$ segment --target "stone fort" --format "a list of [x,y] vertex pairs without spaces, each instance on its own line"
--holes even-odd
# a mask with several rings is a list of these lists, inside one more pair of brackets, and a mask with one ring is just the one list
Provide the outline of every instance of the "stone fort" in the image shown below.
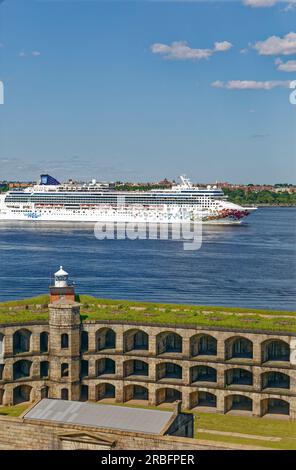
[[236,413],[259,417],[269,415],[296,420],[296,333],[212,327],[202,327],[195,325],[180,325],[116,321],[81,320],[80,305],[76,300],[74,287],[69,284],[67,273],[61,268],[55,275],[54,285],[50,289],[49,320],[0,324],[0,405],[10,405],[50,398],[108,403],[131,403],[149,406],[165,405],[180,401],[184,410],[207,411],[221,413]]

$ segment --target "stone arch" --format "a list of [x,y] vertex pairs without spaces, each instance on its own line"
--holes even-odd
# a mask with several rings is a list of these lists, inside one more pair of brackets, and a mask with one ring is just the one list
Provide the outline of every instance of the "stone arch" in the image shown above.
[[49,376],[49,361],[41,361],[40,364],[40,378],[48,378]]
[[105,399],[115,399],[115,387],[113,384],[107,383],[101,383],[96,386],[96,400],[99,401]]
[[190,383],[203,382],[217,382],[217,370],[214,368],[204,365],[197,365],[199,366],[194,366],[190,368]]
[[89,373],[89,361],[87,360],[82,359],[80,362],[80,376],[81,378],[88,377]]
[[239,368],[232,368],[225,371],[225,384],[229,386],[232,385],[245,385],[249,386],[253,385],[253,376],[252,372],[248,371],[247,369]]
[[28,360],[19,360],[13,363],[13,380],[18,380],[23,378],[27,378],[31,376],[31,373],[32,361]]
[[246,411],[251,412],[253,408],[253,404],[252,399],[244,395],[240,394],[234,394],[232,395],[228,395],[225,399],[225,410],[226,412],[231,411]]
[[0,360],[4,355],[4,338],[5,338],[4,334],[0,333]]
[[68,388],[62,388],[61,391],[61,399],[64,400],[69,400],[69,392]]
[[110,328],[105,327],[100,329],[96,332],[96,350],[99,351],[107,349],[115,349],[116,347],[116,334],[114,330]]
[[3,364],[0,363],[0,380],[3,380],[3,375],[5,364],[1,363]]
[[190,353],[191,357],[193,357],[201,355],[212,356],[216,356],[217,354],[217,342],[216,338],[210,335],[206,334],[196,334],[190,338]]
[[290,405],[288,401],[276,398],[269,398],[261,400],[261,415],[263,416],[267,414],[284,415],[288,415],[289,417],[290,411]]
[[69,335],[66,333],[62,333],[61,336],[61,349],[68,349],[69,347]]
[[275,361],[290,361],[290,349],[289,344],[282,340],[276,339],[270,339],[262,342],[261,348],[262,362]]
[[50,397],[49,396],[49,388],[48,386],[44,386],[43,388],[42,386],[41,393],[41,399],[46,398]]
[[164,403],[173,403],[176,401],[181,401],[182,399],[182,393],[178,390],[174,388],[167,387],[165,388],[161,388],[157,390],[156,395],[156,404],[158,405]]
[[110,358],[101,358],[96,361],[96,376],[108,375],[112,375],[115,374],[116,370],[116,364],[114,360]]
[[167,332],[162,332],[157,335],[156,338],[157,354],[174,353],[181,353],[182,351],[182,338],[179,334],[169,331],[165,331]]
[[48,352],[49,337],[49,333],[45,331],[40,333],[39,344],[40,351],[41,353],[45,353]]
[[217,398],[215,394],[209,392],[201,391],[195,391],[190,393],[189,398],[189,406],[190,408],[199,407],[205,407],[216,408],[217,404]]
[[82,384],[80,390],[80,401],[88,401],[89,397],[89,386],[86,384]]
[[3,405],[4,397],[4,389],[1,388],[0,391],[0,405]]
[[26,384],[22,384],[24,385],[19,385],[14,388],[13,391],[13,405],[25,402],[30,402],[32,398],[32,387]]
[[289,389],[290,387],[290,379],[289,375],[286,374],[278,371],[269,371],[262,374],[261,375],[261,383],[262,389],[271,388]]
[[127,331],[125,331],[123,336],[124,352],[128,352],[134,350],[148,350],[149,348],[149,338],[148,334],[144,331],[140,329],[131,329]]
[[123,392],[124,402],[126,402],[132,400],[141,400],[148,401],[149,394],[148,389],[148,388],[141,385],[140,385],[131,384],[124,387]]
[[60,372],[61,370],[61,378],[69,377],[69,363],[65,362],[66,363],[61,363]]
[[88,331],[83,330],[82,332],[81,330],[81,352],[83,353],[88,351],[89,349],[89,335]]
[[16,331],[13,335],[13,353],[16,354],[27,352],[31,351],[31,340],[32,332],[27,329],[23,328],[21,329]]
[[176,380],[182,379],[182,367],[179,365],[173,362],[162,362],[156,365],[156,376],[157,380],[166,379],[178,379]]
[[124,377],[135,376],[148,376],[149,374],[149,365],[147,362],[140,360],[136,359],[138,360],[128,360],[123,363],[123,369]]
[[240,336],[236,336],[230,338],[226,340],[225,345],[225,356],[226,360],[234,358],[243,359],[247,358],[249,359],[253,358],[253,345],[252,341],[247,338]]

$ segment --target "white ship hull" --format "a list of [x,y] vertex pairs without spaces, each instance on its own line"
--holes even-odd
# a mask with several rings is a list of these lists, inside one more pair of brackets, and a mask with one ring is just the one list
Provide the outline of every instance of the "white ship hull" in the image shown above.
[[0,221],[28,221],[32,223],[38,221],[55,222],[130,223],[138,224],[143,223],[156,223],[167,224],[195,222],[201,222],[205,224],[217,224],[221,225],[240,224],[247,215],[254,209],[241,207],[228,201],[222,190],[214,186],[201,189],[193,187],[187,178],[183,178],[183,184],[167,190],[120,192],[103,188],[99,185],[80,186],[62,185],[48,175],[44,175],[45,182],[20,191],[13,191],[0,195]]
[[0,211],[0,221],[25,221],[30,223],[43,222],[82,222],[95,223],[99,222],[104,223],[149,223],[178,224],[187,222],[201,222],[204,224],[212,224],[226,225],[241,224],[244,218],[236,220],[232,217],[226,217],[220,218],[218,214],[207,213],[203,212],[194,212],[186,214],[170,213],[142,213],[135,215],[117,212],[111,212],[108,214],[97,211],[80,214],[63,211],[47,213],[43,213],[42,211],[34,210],[22,213],[15,213],[8,211]]

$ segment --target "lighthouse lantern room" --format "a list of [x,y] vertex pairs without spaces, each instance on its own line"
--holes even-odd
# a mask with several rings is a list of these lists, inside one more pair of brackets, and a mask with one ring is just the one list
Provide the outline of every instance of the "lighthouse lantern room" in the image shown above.
[[67,299],[65,300],[75,301],[75,290],[73,285],[69,285],[69,274],[64,270],[61,265],[60,268],[54,275],[54,285],[50,286],[50,303],[54,302],[61,299]]

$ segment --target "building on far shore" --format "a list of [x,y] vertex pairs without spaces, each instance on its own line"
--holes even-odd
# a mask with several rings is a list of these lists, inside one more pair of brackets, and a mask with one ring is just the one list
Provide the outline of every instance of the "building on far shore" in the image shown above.
[[[69,285],[67,273],[61,268],[55,275],[54,285],[50,289],[49,320],[19,321],[10,321],[0,324],[0,405],[8,405],[39,400],[43,398],[53,398],[65,400],[139,404],[147,406],[169,406],[177,401],[181,401],[183,410],[205,411],[246,415],[259,417],[269,415],[296,420],[296,333],[282,331],[251,328],[247,323],[245,328],[209,326],[195,324],[182,324],[182,315],[178,324],[141,321],[141,312],[137,322],[118,320],[115,314],[113,320],[85,320],[80,314],[80,304],[77,300],[73,286]],[[278,321],[289,321],[286,317]]]

